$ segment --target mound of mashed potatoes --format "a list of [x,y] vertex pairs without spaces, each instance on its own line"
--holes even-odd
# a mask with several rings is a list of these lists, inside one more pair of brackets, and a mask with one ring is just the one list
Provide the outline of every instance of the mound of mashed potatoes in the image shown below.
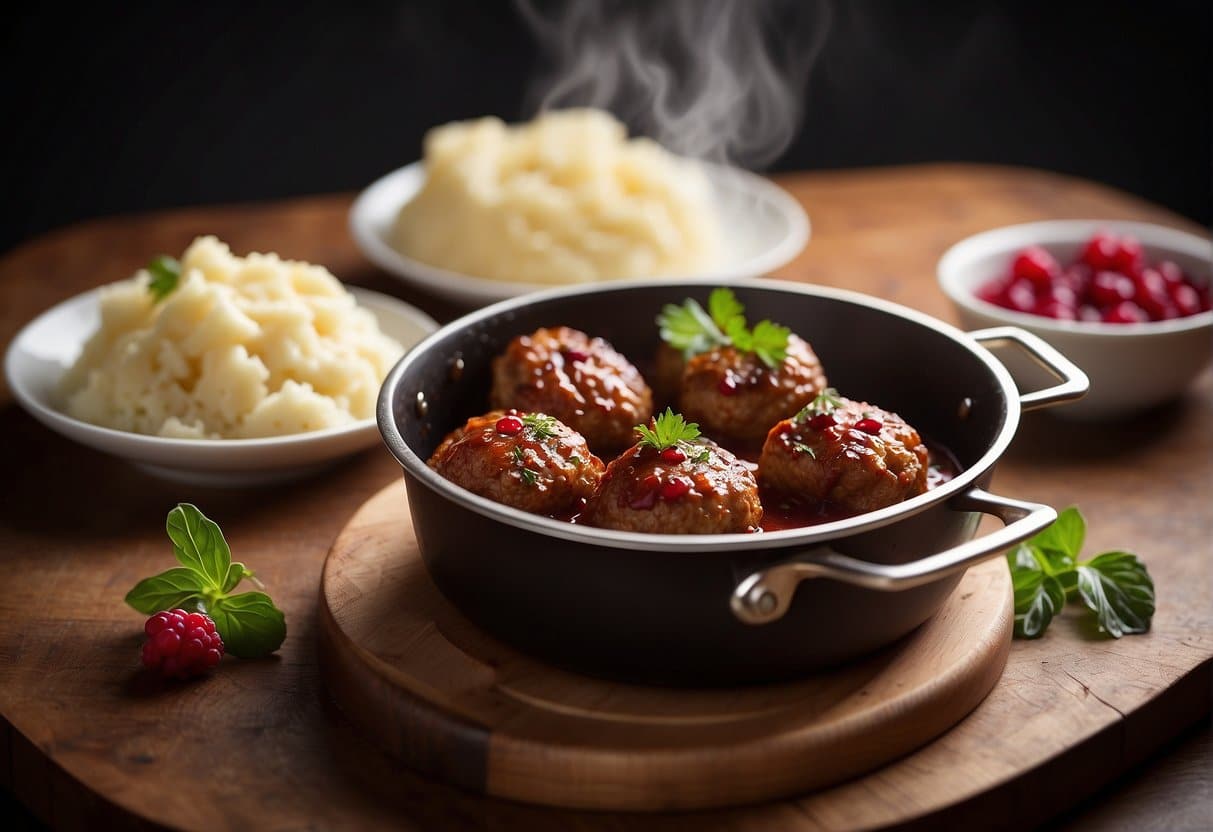
[[62,383],[66,412],[76,418],[113,429],[176,438],[253,438],[297,433],[339,426],[373,416],[378,390],[387,372],[404,351],[401,345],[381,332],[375,318],[323,267],[260,253],[238,258],[215,237],[200,237],[183,254],[177,286],[159,302],[149,289],[150,275],[146,270],[101,291],[101,324]]
[[495,117],[449,124],[429,131],[424,145],[425,184],[416,196],[402,207],[392,231],[393,244],[409,257],[453,272],[506,281],[557,284],[690,273],[713,264],[718,254],[718,225],[710,184],[697,164],[673,155],[648,138],[627,139],[626,128],[606,112],[588,109],[552,111],[528,123],[509,127]]

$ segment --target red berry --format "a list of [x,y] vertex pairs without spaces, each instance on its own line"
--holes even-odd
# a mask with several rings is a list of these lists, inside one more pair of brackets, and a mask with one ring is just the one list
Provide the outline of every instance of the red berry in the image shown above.
[[1058,320],[1076,320],[1078,317],[1078,313],[1074,306],[1064,304],[1054,300],[1044,300],[1033,310],[1034,314]]
[[495,427],[498,433],[508,436],[514,436],[521,432],[524,426],[522,420],[515,416],[508,415],[500,418],[496,423]]
[[662,460],[669,463],[679,463],[686,460],[686,455],[679,447],[669,447],[662,450],[659,455]]
[[1005,285],[1002,279],[995,278],[988,281],[980,286],[976,292],[976,297],[985,302],[995,305],[1002,306],[1005,289]]
[[1093,322],[1097,322],[1102,320],[1102,314],[1098,308],[1092,305],[1084,304],[1078,310],[1078,319],[1082,321]]
[[584,362],[589,359],[589,355],[583,351],[575,350],[565,350],[563,354],[566,361],[571,363]]
[[141,652],[141,661],[146,668],[158,671],[163,677],[187,678],[195,676],[218,663],[224,652],[223,641],[216,631],[213,620],[201,613],[190,613],[178,609],[154,614],[145,624],[145,632],[150,635]]
[[1096,305],[1106,309],[1133,298],[1136,290],[1133,282],[1130,278],[1113,271],[1102,271],[1095,274],[1089,288],[1089,296]]
[[1102,320],[1107,323],[1140,323],[1148,320],[1148,315],[1141,307],[1131,301],[1126,300],[1104,311]]
[[170,620],[168,613],[164,612],[159,612],[149,618],[145,624],[145,634],[150,638],[166,628],[169,624]]
[[680,498],[689,492],[692,486],[691,482],[685,478],[681,477],[675,477],[668,480],[662,485],[660,495],[663,500],[670,501]]
[[639,481],[629,504],[630,508],[641,510],[651,509],[655,505],[661,483],[656,475],[650,474]]
[[855,423],[855,428],[869,434],[878,434],[882,426],[881,422],[873,418],[863,418]]
[[808,425],[815,430],[824,430],[836,425],[836,421],[832,415],[828,413],[822,413],[812,417],[808,421]]
[[1171,297],[1167,291],[1165,279],[1155,269],[1145,268],[1140,271],[1135,281],[1136,287],[1134,301],[1145,310],[1152,320],[1162,320],[1167,318],[1168,309],[1172,306]]
[[1143,252],[1140,242],[1132,236],[1125,236],[1120,239],[1113,257],[1113,266],[1123,274],[1131,275],[1139,271],[1143,263]]
[[1175,262],[1163,260],[1154,266],[1154,267],[1169,286],[1181,284],[1185,282],[1185,276],[1181,268]]
[[1036,305],[1036,294],[1034,286],[1028,281],[1021,279],[1016,279],[1006,287],[1004,295],[1005,301],[1002,305],[1015,311],[1030,313]]
[[1192,286],[1185,284],[1180,284],[1172,288],[1170,295],[1179,316],[1184,317],[1199,313],[1202,308],[1201,300],[1198,293]]
[[1088,242],[1081,255],[1081,260],[1093,269],[1098,270],[1114,269],[1116,265],[1116,257],[1119,250],[1119,243],[1115,237],[1105,232],[1098,232]]
[[722,377],[718,383],[717,388],[721,395],[726,396],[730,396],[735,395],[738,391],[738,385],[736,379],[731,373],[728,373]]
[[1057,283],[1067,286],[1079,295],[1085,292],[1093,275],[1092,269],[1084,263],[1079,262],[1068,266]]
[[1046,250],[1038,246],[1032,246],[1021,251],[1015,258],[1012,264],[1012,273],[1015,278],[1026,280],[1038,291],[1045,291],[1051,284],[1053,277],[1060,273],[1060,266],[1054,257]]

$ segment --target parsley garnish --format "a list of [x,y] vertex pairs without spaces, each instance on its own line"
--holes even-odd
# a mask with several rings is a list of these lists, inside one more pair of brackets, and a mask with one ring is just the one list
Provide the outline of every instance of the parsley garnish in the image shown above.
[[1099,629],[1115,638],[1148,631],[1155,608],[1154,585],[1145,566],[1136,555],[1122,551],[1109,551],[1084,561],[1077,560],[1085,535],[1085,520],[1075,506],[1061,513],[1055,522],[1034,537],[1009,552],[1007,558],[1013,581],[1015,613],[1014,632],[1017,638],[1038,638],[1069,598],[1079,597],[1096,614]]
[[686,442],[692,442],[700,437],[698,424],[686,422],[682,415],[673,412],[668,406],[666,411],[655,419],[652,428],[640,424],[634,429],[642,436],[638,444],[642,447],[650,447],[658,451]]
[[580,467],[583,463],[582,459],[577,455],[570,455],[569,460],[576,466]]
[[532,486],[536,485],[538,478],[538,474],[533,470],[526,468],[522,468],[520,472],[521,477],[526,484]]
[[790,329],[766,320],[761,321],[752,329],[748,328],[743,306],[730,289],[720,287],[710,293],[707,312],[693,299],[687,298],[682,305],[667,304],[657,319],[661,337],[665,342],[682,351],[687,358],[718,346],[731,344],[741,351],[755,354],[766,366],[773,367],[785,361]]
[[817,459],[816,454],[813,448],[803,443],[803,442],[796,441],[792,443],[795,451],[809,455],[813,459]]
[[539,441],[556,436],[556,421],[554,417],[539,413],[529,413],[522,417],[523,425],[529,429],[534,440]]
[[181,274],[181,265],[176,259],[166,256],[159,256],[151,261],[146,268],[151,277],[147,287],[149,292],[153,297],[153,304],[161,301],[177,287]]
[[794,422],[801,423],[814,416],[831,413],[843,404],[837,390],[832,387],[827,387],[818,394],[810,403],[800,410],[794,418]]
[[264,591],[229,594],[243,579],[248,578],[260,586],[252,571],[239,562],[232,561],[230,550],[218,525],[191,504],[182,503],[168,513],[166,527],[176,558],[181,565],[139,582],[125,596],[126,604],[147,615],[174,608],[205,612],[214,622],[228,652],[243,659],[268,655],[278,649],[287,634],[284,616]]
[[697,464],[701,464],[709,462],[711,458],[711,454],[709,449],[705,447],[691,460]]
[[516,463],[521,464],[525,461],[525,452],[520,445],[515,445],[511,450],[512,457]]

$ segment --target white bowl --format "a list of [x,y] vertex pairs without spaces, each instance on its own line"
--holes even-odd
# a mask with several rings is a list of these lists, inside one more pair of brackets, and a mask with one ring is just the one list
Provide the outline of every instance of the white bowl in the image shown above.
[[976,298],[976,290],[987,281],[1006,273],[1016,252],[1030,245],[1040,245],[1064,264],[1072,262],[1095,231],[1103,229],[1119,235],[1129,234],[1141,241],[1147,261],[1170,259],[1189,272],[1209,277],[1213,246],[1207,238],[1170,228],[1141,222],[1092,220],[1056,220],[1009,226],[977,234],[952,246],[938,262],[938,285],[954,303],[964,328],[980,328],[1009,323],[1041,336],[1084,370],[1091,380],[1087,397],[1055,412],[1059,417],[1093,420],[1126,416],[1178,397],[1213,359],[1213,310],[1173,320],[1132,324],[1062,321],[1005,309]]
[[[736,168],[699,162],[711,185],[722,235],[720,260],[715,266],[700,273],[676,276],[725,282],[765,274],[789,262],[805,247],[810,233],[809,220],[799,203],[783,189],[764,178]],[[481,305],[533,291],[556,288],[553,284],[506,282],[444,270],[413,259],[398,251],[390,242],[390,233],[401,207],[418,193],[425,181],[423,162],[416,162],[381,177],[362,192],[351,207],[349,223],[354,240],[368,259],[405,283],[461,303]]]
[[[79,355],[86,340],[99,326],[99,288],[59,303],[23,328],[12,342],[5,357],[5,372],[16,401],[37,420],[56,432],[91,448],[127,459],[136,466],[165,479],[202,486],[235,487],[262,485],[302,477],[353,453],[378,444],[380,440],[374,416],[342,427],[278,437],[255,439],[177,439],[138,434],[97,426],[68,416],[58,409],[58,390],[62,376]],[[374,313],[383,332],[401,342],[407,349],[438,328],[436,323],[421,311],[394,298],[361,288],[349,287],[359,303]]]

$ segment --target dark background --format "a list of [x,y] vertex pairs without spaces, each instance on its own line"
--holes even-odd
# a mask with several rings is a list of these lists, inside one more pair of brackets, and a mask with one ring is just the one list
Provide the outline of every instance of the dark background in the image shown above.
[[[55,3],[8,12],[0,58],[0,99],[4,106],[3,217],[0,252],[42,231],[89,217],[178,206],[359,189],[383,173],[419,157],[422,133],[435,123],[487,114],[523,118],[528,84],[544,66],[544,57],[510,2],[435,2],[147,4],[95,4],[67,10]],[[1097,179],[1151,199],[1208,225],[1210,219],[1211,4],[1204,0],[896,2],[892,0],[832,0],[833,23],[807,87],[805,126],[774,169],[818,169],[937,160],[987,161],[1040,167]]]

